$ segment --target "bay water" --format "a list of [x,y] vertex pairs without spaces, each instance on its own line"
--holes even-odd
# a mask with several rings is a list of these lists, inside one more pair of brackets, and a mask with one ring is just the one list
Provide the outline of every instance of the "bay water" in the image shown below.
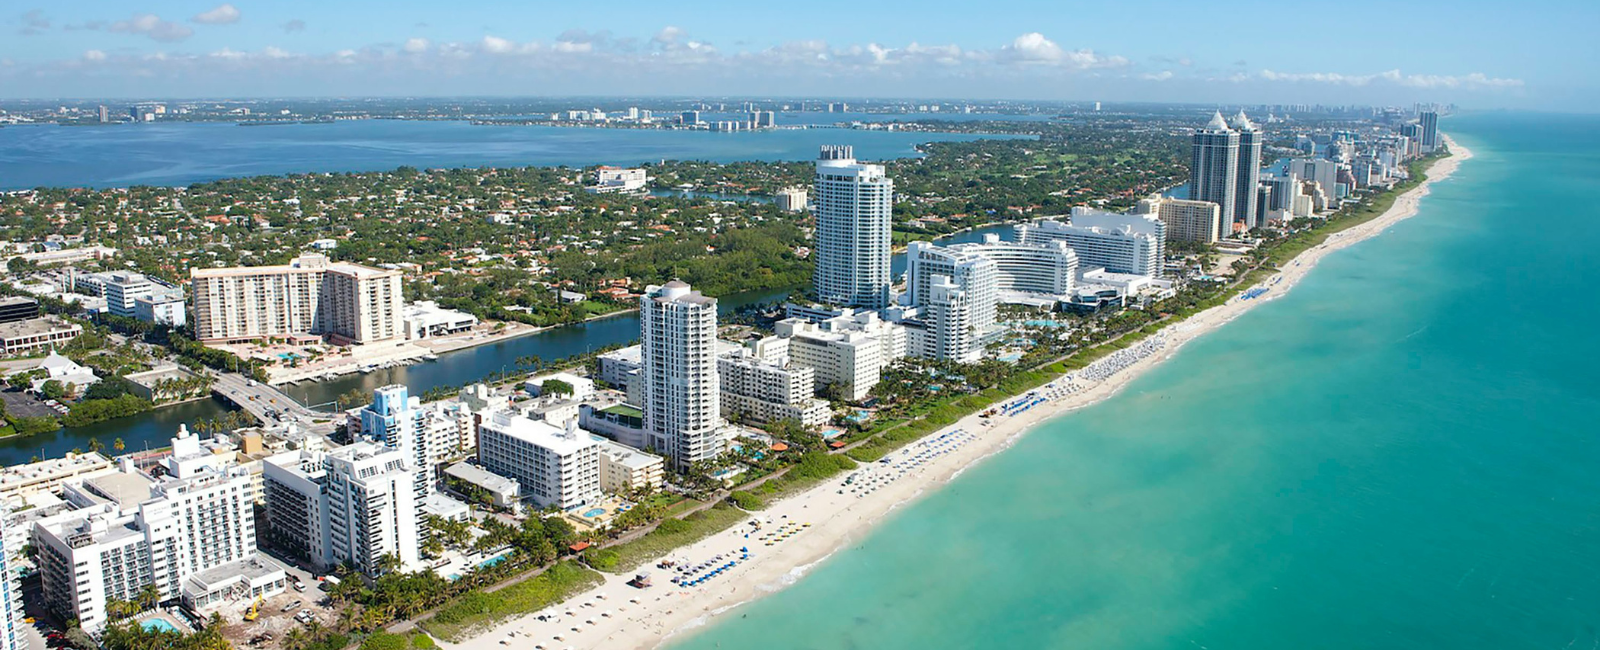
[[1423,200],[1420,213],[1374,238],[1328,256],[1293,290],[1190,344],[1114,398],[1041,425],[1003,452],[865,531],[786,590],[728,612],[672,648],[1084,648],[1089,649],[1540,648],[1593,650],[1600,644],[1600,390],[1595,279],[1600,272],[1600,117],[1469,113],[1441,125],[1477,154]]

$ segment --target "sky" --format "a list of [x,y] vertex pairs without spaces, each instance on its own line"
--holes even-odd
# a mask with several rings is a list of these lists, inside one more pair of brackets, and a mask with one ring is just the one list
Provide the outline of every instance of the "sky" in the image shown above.
[[6,0],[0,3],[0,98],[310,97],[500,95],[863,97],[1406,105],[1417,101],[1452,102],[1468,108],[1514,108],[1590,112],[1600,94],[1600,41],[1589,32],[1600,24],[1600,0],[1334,2],[1135,0],[1084,2],[1017,0],[900,2],[880,0],[610,2],[341,0],[232,0]]

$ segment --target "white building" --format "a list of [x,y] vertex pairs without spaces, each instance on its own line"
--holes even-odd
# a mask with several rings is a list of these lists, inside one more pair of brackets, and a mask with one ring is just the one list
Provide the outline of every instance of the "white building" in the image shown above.
[[910,328],[911,354],[920,357],[949,360],[962,363],[972,363],[980,360],[983,353],[984,330],[976,322],[980,308],[975,305],[976,298],[948,276],[936,275],[931,278],[926,304],[919,307],[924,314],[920,320],[925,326]]
[[941,278],[960,289],[968,324],[974,329],[985,330],[995,324],[998,299],[998,266],[986,257],[964,249],[941,247],[925,241],[918,241],[910,243],[907,255],[906,277],[907,295],[911,305],[924,308],[932,303],[933,285]]
[[997,234],[987,234],[981,242],[955,244],[947,247],[961,253],[980,257],[994,262],[999,303],[1011,302],[1025,296],[1061,296],[1071,294],[1079,262],[1075,251],[1062,240],[1036,244],[1003,241]]
[[475,315],[457,310],[441,308],[435,301],[419,301],[408,304],[404,307],[402,318],[406,337],[411,340],[451,335],[469,330],[478,324],[479,320]]
[[566,399],[581,401],[589,399],[596,394],[596,387],[594,381],[588,378],[565,372],[561,372],[532,378],[526,381],[524,385],[531,396],[544,396],[543,383],[552,380],[565,383],[572,388],[572,393]]
[[134,302],[133,317],[139,320],[175,328],[184,327],[187,323],[187,301],[180,293],[170,292],[160,292],[151,295],[137,297]]
[[598,356],[598,370],[596,378],[616,389],[625,390],[637,375],[643,365],[643,348],[639,344],[603,353]]
[[378,576],[385,556],[395,556],[406,568],[420,565],[420,524],[423,502],[416,493],[416,472],[405,453],[373,442],[359,442],[324,452],[304,450],[291,451],[264,459],[263,470],[269,528],[268,537],[275,545],[322,568],[349,563],[365,575]]
[[135,318],[135,300],[140,297],[150,296],[156,286],[146,276],[136,273],[118,271],[110,274],[104,281],[103,286],[104,296],[107,300],[108,310],[113,315],[130,318]]
[[857,163],[850,146],[831,145],[823,147],[816,165],[814,212],[816,216],[816,263],[814,281],[816,294],[823,302],[845,306],[881,308],[889,304],[893,182],[885,174],[883,166]]
[[814,397],[816,371],[812,367],[760,359],[754,356],[754,351],[744,354],[719,357],[718,362],[722,411],[724,415],[738,413],[756,422],[768,422],[782,420],[795,420],[805,427],[814,429],[828,423],[831,413],[827,402]]
[[807,206],[807,193],[805,189],[801,188],[787,188],[778,192],[775,198],[776,205],[782,210],[790,212],[799,212],[804,210]]
[[[192,583],[192,579],[210,570],[256,558],[256,539],[249,473],[234,464],[230,455],[215,454],[202,447],[199,439],[181,428],[161,478],[136,470],[126,460],[121,471],[65,486],[65,497],[79,508],[34,522],[33,540],[38,549],[45,603],[63,618],[77,619],[84,630],[99,631],[107,622],[106,604],[111,600],[134,601],[143,587],[154,584],[164,599],[179,599],[210,606],[208,585]],[[275,579],[265,581],[268,589],[282,590],[281,567]]]
[[360,430],[362,436],[404,452],[418,475],[418,498],[424,498],[437,480],[437,468],[444,462],[458,459],[468,453],[476,445],[474,419],[471,411],[459,402],[446,402],[422,405],[418,397],[410,396],[406,386],[397,384],[376,388],[373,402],[360,410]]
[[1339,163],[1330,160],[1320,159],[1295,159],[1290,161],[1287,170],[1304,180],[1314,181],[1325,196],[1330,200],[1336,200],[1346,195],[1340,191],[1338,180]]
[[1156,194],[1140,201],[1134,210],[1134,214],[1154,215],[1164,223],[1166,241],[1194,242],[1211,245],[1219,240],[1223,221],[1220,206],[1208,201],[1173,199]]
[[479,465],[488,471],[517,481],[522,498],[531,500],[540,508],[553,506],[565,510],[598,503],[601,495],[601,447],[591,436],[578,432],[575,424],[564,429],[506,412],[486,414],[480,426],[478,456]]
[[318,254],[304,254],[286,265],[192,270],[196,337],[203,342],[228,342],[298,334],[329,335],[335,342],[363,344],[395,340],[403,336],[401,272],[333,262]]
[[1110,213],[1079,206],[1073,209],[1070,223],[1049,219],[1015,226],[1016,238],[1023,243],[1036,245],[1061,240],[1075,251],[1080,269],[1101,267],[1120,273],[1129,273],[1159,277],[1162,269],[1167,225],[1154,215]]
[[592,193],[639,193],[645,191],[649,180],[646,170],[639,168],[631,168],[627,169],[604,166],[596,169],[596,184],[585,189]]
[[23,604],[19,578],[20,574],[14,566],[15,559],[21,556],[21,548],[14,543],[15,537],[10,534],[14,525],[8,505],[0,500],[0,650],[28,650],[29,644],[23,632]]
[[716,361],[717,300],[692,290],[688,284],[674,280],[662,286],[650,286],[641,300],[642,364],[640,373],[641,401],[652,448],[663,451],[681,469],[695,462],[716,457],[726,450],[725,423],[720,416],[720,400]]
[[0,354],[10,355],[35,352],[44,349],[53,349],[77,337],[83,331],[81,325],[64,321],[54,316],[43,316],[36,318],[0,323]]
[[[1218,233],[1217,238],[1224,238],[1231,235],[1231,224],[1237,208],[1239,186],[1238,171],[1240,163],[1240,134],[1229,127],[1218,111],[1205,127],[1195,132],[1192,139],[1192,153],[1188,199],[1215,203],[1221,208],[1223,232]],[[1085,265],[1099,265],[1086,261]]]
[[907,332],[901,325],[880,320],[875,312],[848,312],[817,322],[794,318],[779,321],[774,328],[778,336],[789,339],[790,364],[809,367],[815,370],[815,390],[820,393],[831,384],[845,387],[844,396],[853,401],[865,398],[880,379],[881,371],[895,360],[907,356]]

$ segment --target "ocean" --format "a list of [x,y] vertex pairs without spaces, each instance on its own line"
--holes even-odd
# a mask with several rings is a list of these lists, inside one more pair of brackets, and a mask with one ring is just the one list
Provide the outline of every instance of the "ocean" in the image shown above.
[[691,131],[533,126],[483,126],[461,121],[360,120],[328,123],[243,126],[231,123],[167,123],[76,126],[28,125],[0,128],[0,191],[48,186],[113,187],[136,185],[185,185],[224,178],[293,173],[387,171],[403,166],[427,168],[635,164],[668,160],[747,161],[810,160],[822,144],[851,143],[859,159],[876,160],[917,156],[914,145],[932,141],[959,141],[1016,136],[823,128],[733,133]]
[[1477,154],[1422,201],[1420,213],[1371,240],[1329,255],[1299,286],[1186,347],[1114,398],[1042,425],[1003,452],[886,519],[783,591],[737,609],[671,646],[676,650],[760,648],[1410,649],[1600,648],[1600,390],[1592,364],[1600,359],[1594,279],[1600,276],[1600,172],[1600,117],[1470,113],[1440,125]]

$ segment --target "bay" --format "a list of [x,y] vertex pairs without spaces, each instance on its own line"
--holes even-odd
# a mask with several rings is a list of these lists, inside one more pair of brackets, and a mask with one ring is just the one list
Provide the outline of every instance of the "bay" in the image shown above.
[[884,521],[784,591],[744,606],[672,648],[702,648],[1590,648],[1600,644],[1600,473],[1600,440],[1594,435],[1600,384],[1591,368],[1600,348],[1590,331],[1600,314],[1589,279],[1600,272],[1600,209],[1587,200],[1600,186],[1600,117],[1484,113],[1448,119],[1442,126],[1477,153],[1451,180],[1435,185],[1418,214],[1374,239],[1328,256],[1297,288],[1191,344],[1107,402],[1047,422],[1005,451]]

